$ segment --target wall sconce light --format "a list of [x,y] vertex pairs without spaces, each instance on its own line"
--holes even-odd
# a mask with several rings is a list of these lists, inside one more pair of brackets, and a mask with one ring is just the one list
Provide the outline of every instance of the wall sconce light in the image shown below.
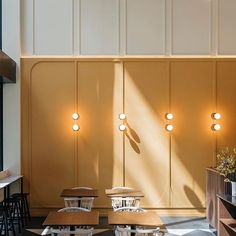
[[74,131],[78,131],[80,128],[81,127],[77,124],[74,124],[72,127],[72,128]]
[[120,132],[121,131],[124,131],[126,128],[127,127],[123,124],[122,123],[119,127]]
[[167,124],[165,127],[168,132],[169,130],[169,132],[173,130],[174,128],[172,124]]
[[165,117],[167,120],[172,120],[174,117],[172,113],[167,113],[166,112]]
[[214,131],[219,131],[221,128],[220,124],[212,124],[211,129]]
[[221,118],[221,114],[219,113],[212,113],[211,116],[214,120],[219,120]]
[[73,120],[78,120],[79,118],[79,114],[77,113],[73,113],[72,116]]
[[125,120],[126,119],[126,115],[124,113],[120,113],[119,116],[120,121],[121,120]]

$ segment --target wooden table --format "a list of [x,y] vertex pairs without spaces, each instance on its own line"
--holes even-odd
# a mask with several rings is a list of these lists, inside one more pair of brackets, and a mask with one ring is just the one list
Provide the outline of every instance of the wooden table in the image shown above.
[[98,225],[99,223],[99,213],[96,211],[93,211],[89,212],[50,212],[47,217],[43,223],[43,226],[89,226]]
[[105,192],[107,196],[108,197],[112,197],[110,198],[115,197],[144,197],[144,195],[141,191],[132,189],[106,189]]
[[148,211],[149,212],[133,212],[129,211],[117,212],[112,211],[108,212],[108,223],[112,225],[126,225],[145,226],[151,226],[162,227],[165,225],[164,224],[157,213]]
[[94,189],[64,189],[61,194],[60,196],[63,197],[98,197],[98,190]]

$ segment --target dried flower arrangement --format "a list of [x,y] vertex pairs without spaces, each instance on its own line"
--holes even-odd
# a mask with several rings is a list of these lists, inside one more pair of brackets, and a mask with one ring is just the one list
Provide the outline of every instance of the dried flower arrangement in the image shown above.
[[223,177],[224,175],[224,181],[227,182],[236,181],[236,148],[231,149],[228,147],[225,148],[217,152],[216,156],[217,160],[217,166],[216,168]]

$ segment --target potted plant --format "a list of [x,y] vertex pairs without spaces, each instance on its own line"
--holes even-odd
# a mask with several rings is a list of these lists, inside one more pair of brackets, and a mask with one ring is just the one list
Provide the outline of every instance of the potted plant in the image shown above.
[[225,147],[227,148],[221,150],[217,152],[216,156],[217,160],[217,166],[216,168],[218,172],[219,170],[220,175],[224,176],[224,181],[227,182],[231,182],[232,190],[232,196],[236,196],[236,148],[230,149],[229,147]]

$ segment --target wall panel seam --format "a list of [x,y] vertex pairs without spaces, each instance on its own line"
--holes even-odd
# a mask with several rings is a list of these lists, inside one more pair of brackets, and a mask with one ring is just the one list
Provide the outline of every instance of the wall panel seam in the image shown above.
[[32,30],[33,36],[33,41],[32,39],[33,43],[32,41],[33,45],[32,44],[33,48],[33,55],[35,55],[35,0],[33,0],[33,20],[32,18],[33,22],[33,32]]

